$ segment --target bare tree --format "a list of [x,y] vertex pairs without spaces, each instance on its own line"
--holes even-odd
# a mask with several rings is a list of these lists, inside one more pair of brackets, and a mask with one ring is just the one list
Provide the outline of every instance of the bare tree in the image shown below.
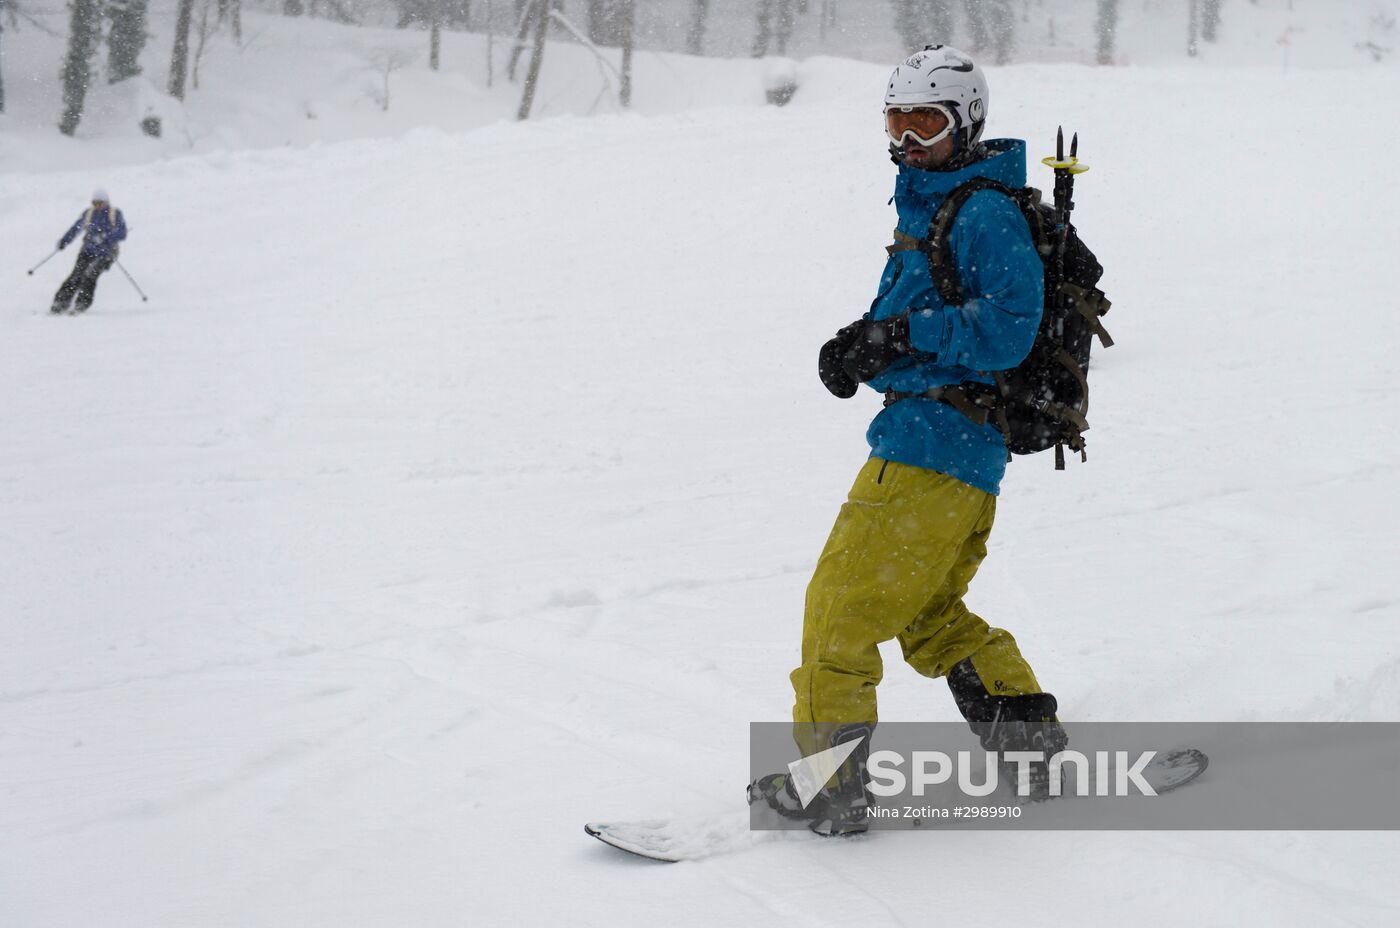
[[837,24],[836,13],[836,0],[821,0],[822,5],[819,15],[819,40],[824,48],[826,44],[829,30]]
[[311,0],[307,13],[312,16],[319,16],[334,22],[346,25],[360,25],[360,17],[357,11],[340,0]]
[[430,25],[434,16],[433,8],[436,0],[393,0],[398,12],[396,28],[403,29],[421,25]]
[[686,51],[693,55],[699,55],[703,53],[704,38],[708,23],[710,0],[692,0],[692,14],[689,24],[686,37]]
[[375,100],[380,104],[382,111],[388,112],[390,104],[390,77],[392,73],[405,67],[415,59],[413,53],[402,49],[392,48],[377,48],[369,53],[369,62],[381,79],[380,91]]
[[146,28],[147,0],[109,0],[107,11],[111,24],[108,36],[107,79],[110,84],[141,74],[139,58],[147,38]]
[[532,0],[532,18],[535,30],[532,55],[529,69],[526,76],[522,98],[518,114],[518,120],[523,121],[529,118],[542,66],[550,18],[548,14],[549,0]]
[[911,51],[921,49],[928,44],[952,44],[954,27],[951,0],[893,0],[896,29],[906,48]]
[[756,0],[757,6],[757,29],[752,55],[757,58],[765,56],[768,52],[772,37],[772,10],[773,0]]
[[632,16],[631,3],[626,0],[588,0],[588,37],[595,45],[618,47],[622,45],[623,35],[627,28],[624,21]]
[[1199,13],[1199,0],[1189,0],[1188,21],[1188,41],[1187,50],[1189,56],[1194,57],[1198,56],[1198,41],[1200,20]]
[[6,0],[0,0],[0,113],[4,113],[4,102],[3,61],[3,43],[2,39],[4,31],[4,19]]
[[964,0],[964,5],[971,42],[971,51],[978,52],[991,47],[992,42],[987,13],[983,0]]
[[1098,0],[1096,24],[1097,46],[1096,60],[1101,65],[1111,65],[1114,61],[1116,46],[1116,33],[1119,11],[1119,0]]
[[974,50],[979,52],[990,50],[994,51],[996,64],[1006,64],[1010,59],[1014,50],[1015,34],[1015,19],[1010,0],[965,0],[965,7]]
[[486,0],[486,27],[487,33],[486,56],[486,68],[487,72],[486,85],[489,88],[493,86],[494,74],[494,38],[495,34],[494,21],[494,11],[493,0]]
[[441,33],[445,13],[443,0],[433,0],[431,7],[429,65],[430,69],[436,71],[440,68]]
[[218,0],[217,8],[219,25],[227,21],[230,25],[235,42],[241,42],[242,37],[241,20],[241,10],[242,0]]
[[517,0],[517,26],[515,40],[507,68],[508,79],[513,83],[516,79],[517,66],[524,50],[527,46],[527,39],[530,29],[534,24],[537,10],[543,15],[544,9],[533,0]]
[[216,14],[211,22],[210,13],[211,0],[206,0],[201,8],[198,21],[195,26],[196,39],[191,74],[192,89],[198,90],[200,66],[210,37],[219,31],[221,22]]
[[1204,0],[1202,20],[1202,37],[1207,41],[1214,43],[1217,38],[1220,23],[1223,0]]
[[624,93],[630,94],[630,48],[631,40],[625,28],[621,39],[623,43],[623,67],[621,71],[611,62],[603,51],[560,10],[556,8],[549,13],[553,25],[560,27],[593,55],[598,65],[604,86],[597,100],[610,90],[615,95],[619,108],[625,107]]
[[91,64],[101,33],[102,8],[100,0],[73,0],[70,6],[71,11],[69,41],[62,71],[64,109],[59,126],[60,132],[70,136],[74,134],[82,116],[86,94],[92,77]]
[[469,27],[471,19],[471,0],[442,0],[442,17],[444,25],[458,29],[465,29]]
[[625,8],[623,16],[622,53],[622,68],[621,85],[619,91],[620,102],[624,108],[630,107],[632,86],[632,68],[635,40],[635,0],[625,0]]
[[189,36],[192,18],[193,0],[179,0],[176,22],[168,87],[169,94],[179,100],[184,100],[189,51]]
[[779,55],[786,54],[787,45],[791,37],[795,24],[798,0],[758,0],[757,31],[752,57],[764,57],[774,45]]

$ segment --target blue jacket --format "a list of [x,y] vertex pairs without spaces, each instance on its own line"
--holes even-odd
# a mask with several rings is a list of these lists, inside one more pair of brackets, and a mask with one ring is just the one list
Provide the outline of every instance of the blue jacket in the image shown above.
[[105,209],[99,210],[91,208],[85,211],[61,239],[60,247],[65,247],[81,232],[86,231],[82,248],[82,253],[89,256],[112,257],[117,253],[118,243],[126,238],[127,230],[122,212],[114,207],[109,206]]
[[[967,302],[959,308],[946,305],[932,282],[925,254],[912,250],[897,252],[888,259],[868,318],[881,319],[909,312],[911,347],[933,360],[905,357],[868,383],[876,390],[914,393],[971,380],[992,383],[989,372],[1014,368],[1027,355],[1035,340],[1043,309],[1043,267],[1020,209],[1011,199],[995,191],[978,191],[964,204],[949,237]],[[941,472],[995,495],[1005,471],[1007,453],[1004,438],[994,424],[977,425],[946,404],[923,396],[903,400],[884,409],[872,422],[866,435],[874,456]],[[989,157],[958,171],[942,173],[901,166],[894,194],[900,232],[923,239],[936,209],[950,191],[974,176],[986,176],[1014,189],[1026,185],[1025,143],[1016,139],[988,142]]]

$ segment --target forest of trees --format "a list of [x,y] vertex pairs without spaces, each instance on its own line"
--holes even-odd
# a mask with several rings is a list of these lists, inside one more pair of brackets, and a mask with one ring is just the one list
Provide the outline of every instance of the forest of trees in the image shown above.
[[[1092,54],[1101,65],[1117,61],[1116,36],[1123,8],[1135,0],[260,0],[263,9],[294,17],[315,16],[342,23],[424,30],[430,68],[439,68],[443,30],[484,32],[502,43],[509,79],[522,82],[520,117],[528,117],[548,41],[564,41],[622,50],[620,67],[599,52],[598,58],[621,105],[627,106],[631,92],[631,56],[634,46],[695,54],[735,54],[736,37],[750,36],[739,52],[757,57],[787,54],[799,30],[818,35],[827,53],[842,54],[843,31],[853,22],[880,20],[910,51],[929,41],[952,40],[994,64],[1016,61],[1019,35],[1029,22],[1048,23],[1053,36],[1055,15],[1067,2],[1093,6]],[[67,50],[59,70],[64,94],[59,130],[72,136],[81,120],[88,91],[97,76],[99,49],[107,45],[103,80],[114,83],[142,74],[141,58],[148,39],[149,0],[68,0]],[[168,95],[183,100],[192,79],[197,89],[199,60],[211,36],[222,32],[242,42],[242,0],[173,0],[175,25],[165,83]],[[1217,37],[1224,0],[1171,0],[1184,8],[1181,38],[1189,55]],[[4,111],[4,44],[25,0],[0,0],[0,112]],[[384,72],[386,103],[389,63]]]

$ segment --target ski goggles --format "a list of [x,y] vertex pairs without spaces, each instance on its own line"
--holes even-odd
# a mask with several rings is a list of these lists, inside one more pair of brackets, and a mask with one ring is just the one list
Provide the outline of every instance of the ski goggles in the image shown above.
[[947,107],[937,104],[915,107],[886,106],[885,111],[887,135],[898,146],[904,146],[910,138],[925,147],[929,147],[949,136],[955,130],[955,120]]

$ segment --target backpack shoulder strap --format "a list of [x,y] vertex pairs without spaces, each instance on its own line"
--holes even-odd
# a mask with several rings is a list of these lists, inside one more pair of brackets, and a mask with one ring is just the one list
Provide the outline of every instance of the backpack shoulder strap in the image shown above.
[[945,303],[956,306],[963,304],[964,298],[951,245],[951,232],[958,214],[971,196],[983,190],[994,190],[1010,197],[1024,214],[1028,202],[1039,202],[1039,192],[1029,188],[1017,190],[985,177],[974,177],[951,191],[940,205],[931,221],[925,248],[920,248],[927,254],[931,276]]

